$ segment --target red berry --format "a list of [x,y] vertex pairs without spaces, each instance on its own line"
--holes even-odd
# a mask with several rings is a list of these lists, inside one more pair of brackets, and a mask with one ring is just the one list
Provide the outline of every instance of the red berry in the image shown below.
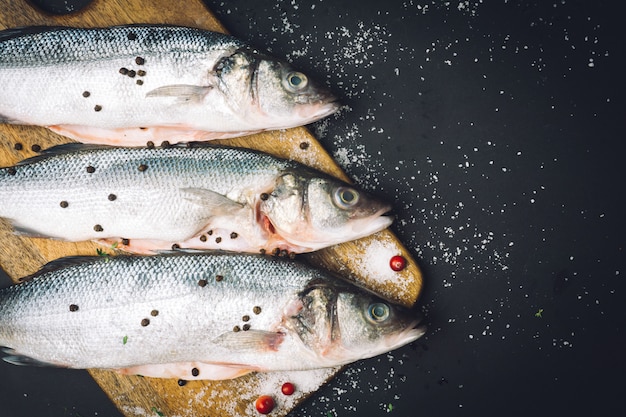
[[295,392],[295,388],[293,384],[289,382],[287,382],[282,385],[281,390],[284,395],[291,395]]
[[258,412],[262,414],[268,414],[274,409],[275,405],[274,399],[270,396],[266,395],[261,395],[256,401],[255,405]]
[[390,265],[391,269],[395,271],[399,271],[403,270],[406,266],[406,260],[403,256],[399,255],[396,255],[390,258]]

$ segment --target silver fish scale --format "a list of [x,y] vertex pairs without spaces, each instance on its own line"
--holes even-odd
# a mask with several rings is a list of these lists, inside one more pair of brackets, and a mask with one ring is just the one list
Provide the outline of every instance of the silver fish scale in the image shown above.
[[125,56],[139,56],[146,53],[177,52],[186,54],[191,53],[199,53],[223,49],[234,49],[246,46],[234,37],[218,33],[183,27],[130,25],[107,28],[84,29],[78,28],[46,28],[12,29],[0,32],[0,67],[23,67],[71,63]]
[[[275,175],[289,167],[295,167],[295,163],[265,154],[240,148],[231,148],[215,146],[176,146],[161,148],[132,148],[96,147],[71,144],[53,148],[41,156],[25,160],[16,167],[16,175],[9,176],[5,179],[20,182],[27,180],[37,183],[44,182],[46,188],[60,180],[75,186],[89,180],[89,185],[120,187],[119,181],[138,182],[146,186],[156,186],[155,183],[189,187],[210,185],[209,189],[224,193],[232,189],[235,184],[245,183],[250,178],[261,178]],[[87,172],[87,167],[94,167],[94,173]],[[145,166],[145,170],[140,169],[141,165]]]
[[[7,218],[23,229],[35,231],[41,235],[76,240],[94,239],[100,237],[139,237],[147,239],[168,239],[178,241],[190,238],[216,213],[212,202],[204,203],[202,193],[193,193],[188,190],[208,191],[242,204],[248,204],[247,198],[256,197],[270,187],[282,171],[299,168],[296,163],[244,149],[202,146],[189,148],[181,146],[165,148],[97,148],[79,145],[57,147],[40,157],[36,157],[16,166],[0,170],[0,216]],[[104,229],[100,234],[94,232],[95,224]]]
[[74,367],[122,367],[145,362],[147,354],[153,362],[197,361],[205,354],[213,358],[222,354],[214,342],[220,335],[232,333],[234,326],[250,325],[253,330],[270,331],[281,319],[285,305],[296,298],[311,280],[327,279],[322,273],[304,265],[256,255],[219,255],[185,254],[154,257],[87,258],[79,263],[60,269],[42,272],[32,280],[0,291],[0,344],[14,349],[16,353],[42,361]]

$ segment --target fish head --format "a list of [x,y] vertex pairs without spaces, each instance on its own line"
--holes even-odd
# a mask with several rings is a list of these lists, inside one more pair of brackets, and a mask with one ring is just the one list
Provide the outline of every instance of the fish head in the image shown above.
[[362,359],[391,351],[414,341],[425,333],[427,327],[419,325],[422,319],[420,315],[414,311],[390,303],[373,295],[362,292],[340,292],[336,305],[337,324],[341,336],[335,354],[349,357],[353,360]]
[[288,326],[297,336],[304,346],[309,358],[321,366],[336,366],[371,357],[391,351],[414,341],[425,333],[425,326],[419,326],[421,319],[419,314],[411,310],[387,302],[374,295],[345,284],[319,281],[310,283],[307,289],[300,294],[299,307],[289,318]]
[[283,62],[268,59],[264,59],[259,64],[256,74],[254,85],[258,102],[258,107],[261,112],[272,117],[279,117],[285,120],[289,119],[289,125],[296,126],[308,124],[327,116],[337,111],[339,107],[336,97],[325,87],[317,83],[301,72],[294,69],[289,65]]
[[235,111],[246,123],[253,124],[263,130],[286,128],[308,124],[334,113],[339,107],[337,99],[327,88],[312,80],[303,73],[294,69],[288,64],[253,50],[241,49],[220,61],[216,72],[220,79],[220,85],[224,95]]
[[274,231],[282,240],[295,247],[299,247],[299,251],[311,251],[367,236],[388,227],[393,221],[392,217],[385,214],[391,209],[390,205],[359,189],[332,177],[323,177],[314,174],[309,175],[290,172],[279,177],[272,192],[268,194],[268,198],[260,203],[259,210],[266,216]]

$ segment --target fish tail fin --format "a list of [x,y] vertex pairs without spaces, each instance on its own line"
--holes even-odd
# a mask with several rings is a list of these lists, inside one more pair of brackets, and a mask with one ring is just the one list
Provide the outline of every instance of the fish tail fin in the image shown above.
[[15,365],[22,366],[52,367],[56,367],[57,365],[50,363],[38,360],[34,358],[24,355],[20,354],[13,349],[9,348],[1,348],[2,352],[9,355],[2,358],[5,362]]
[[0,114],[0,123],[3,124],[19,124],[20,122],[16,120],[2,114]]

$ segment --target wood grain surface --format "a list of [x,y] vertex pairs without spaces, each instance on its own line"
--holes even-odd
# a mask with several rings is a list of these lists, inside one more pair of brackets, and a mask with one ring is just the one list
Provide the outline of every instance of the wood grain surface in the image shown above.
[[[161,415],[166,416],[231,416],[258,415],[254,408],[254,400],[261,394],[274,395],[278,405],[272,415],[284,416],[318,388],[334,376],[340,368],[308,372],[253,374],[229,381],[192,381],[181,387],[176,380],[168,380],[119,375],[114,372],[102,370],[89,370],[93,377],[125,416]],[[407,306],[414,305],[422,289],[422,277],[419,267],[408,252],[390,231],[386,230],[370,237],[333,247],[305,256],[310,262],[341,274],[395,302]],[[224,28],[199,0],[189,0],[182,3],[165,0],[137,1],[97,0],[78,13],[66,16],[46,15],[22,0],[4,0],[0,13],[0,29],[36,25],[61,25],[83,27],[107,26],[134,23],[152,23],[184,25],[225,32]],[[39,269],[44,263],[63,256],[80,255],[94,255],[100,246],[90,242],[70,243],[15,235],[9,223],[0,218],[0,265],[14,281]],[[304,127],[281,131],[273,131],[242,138],[218,141],[219,143],[253,148],[302,162],[346,180],[346,176],[315,138]],[[0,166],[8,166],[38,153],[32,150],[35,144],[42,149],[71,141],[40,127],[0,125]],[[372,253],[382,253],[402,254],[408,261],[408,268],[398,273],[380,273],[380,264],[372,265]],[[280,394],[280,382],[289,380],[295,381],[298,388],[295,394],[288,398]],[[304,142],[309,146],[300,146]]]

